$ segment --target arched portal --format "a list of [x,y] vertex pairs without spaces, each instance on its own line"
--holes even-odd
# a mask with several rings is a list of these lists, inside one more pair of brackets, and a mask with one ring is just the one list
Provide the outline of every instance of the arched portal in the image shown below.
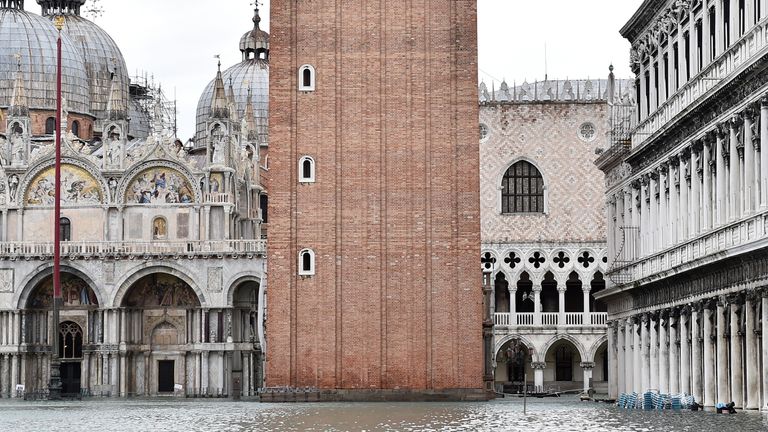
[[496,354],[496,366],[495,375],[496,387],[505,393],[522,393],[524,385],[527,385],[533,382],[534,374],[531,366],[532,360],[529,353],[529,348],[521,339],[511,339],[502,345]]
[[132,285],[122,301],[122,306],[132,308],[143,308],[143,309],[175,307],[182,308],[192,308],[200,306],[200,302],[194,291],[186,282],[175,276],[161,273],[154,273],[143,277]]
[[501,272],[497,274],[495,281],[495,312],[500,313],[509,313],[510,300],[508,288],[509,284],[506,278],[505,274]]
[[516,313],[534,313],[534,296],[532,291],[533,287],[533,284],[527,272],[521,273],[519,281],[517,282],[516,303]]
[[244,280],[235,288],[232,298],[233,313],[232,324],[232,341],[242,348],[233,353],[233,371],[230,385],[234,396],[254,394],[263,384],[262,350],[259,337],[259,298],[260,284],[254,280]]
[[582,360],[578,349],[569,339],[560,339],[550,346],[545,356],[546,367],[545,374],[545,381],[549,381],[562,390],[567,390],[581,388],[581,378],[580,373]]

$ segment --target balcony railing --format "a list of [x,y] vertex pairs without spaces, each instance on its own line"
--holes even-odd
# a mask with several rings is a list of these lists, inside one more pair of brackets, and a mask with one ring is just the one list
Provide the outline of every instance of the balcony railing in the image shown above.
[[[167,241],[137,242],[126,241],[108,242],[62,242],[61,247],[61,253],[63,257],[70,257],[70,259],[85,258],[170,256],[177,257],[186,256],[190,257],[199,256],[263,256],[266,252],[266,240],[259,239],[255,240]],[[52,242],[0,242],[0,259],[10,260],[21,259],[46,259],[53,256],[54,247]]]
[[[536,324],[536,313],[494,313],[494,322],[497,327],[555,327],[563,325],[566,326],[605,326],[607,322],[607,313],[596,312],[585,314],[581,312],[564,314],[564,324],[561,324],[560,314],[556,312],[552,313],[539,313],[540,324]],[[586,314],[587,320],[585,325],[585,316]]]
[[[612,272],[622,272],[629,275],[627,284],[665,272],[682,265],[687,265],[687,270],[695,268],[704,263],[703,258],[723,253],[730,249],[765,239],[768,222],[768,212],[764,211],[750,217],[722,226],[689,240],[657,253],[643,257],[623,267],[617,268]],[[607,273],[611,279],[612,273]]]
[[639,124],[632,136],[632,149],[637,148],[655,136],[665,125],[711,90],[725,83],[727,77],[733,76],[734,72],[739,70],[752,60],[759,58],[768,47],[768,40],[766,36],[768,32],[768,19],[759,23],[725,52],[704,68],[698,75],[694,77]]
[[206,203],[227,204],[234,204],[234,200],[231,194],[227,193],[206,193],[204,197]]

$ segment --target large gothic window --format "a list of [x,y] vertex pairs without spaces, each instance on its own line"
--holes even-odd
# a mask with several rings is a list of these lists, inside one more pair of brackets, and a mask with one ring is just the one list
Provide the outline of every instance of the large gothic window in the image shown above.
[[60,324],[59,339],[59,358],[64,359],[79,359],[83,357],[82,351],[83,345],[83,332],[79,325],[70,321],[68,321]]
[[510,167],[505,174],[502,183],[502,213],[544,213],[544,181],[542,176],[538,169],[532,164],[526,161],[519,161]]

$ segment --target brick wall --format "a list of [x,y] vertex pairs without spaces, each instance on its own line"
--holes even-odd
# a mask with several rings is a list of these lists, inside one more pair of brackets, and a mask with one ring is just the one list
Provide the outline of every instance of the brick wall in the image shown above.
[[[482,297],[479,257],[480,244],[478,148],[476,0],[389,1],[315,1],[273,0],[270,87],[270,203],[267,386],[310,386],[335,389],[482,389]],[[309,279],[297,277],[297,253],[308,246],[317,253],[317,274]],[[317,91],[310,93],[297,92],[297,71],[302,64],[312,64],[317,70]],[[297,162],[303,155],[311,155],[317,163],[316,184],[297,185]]]

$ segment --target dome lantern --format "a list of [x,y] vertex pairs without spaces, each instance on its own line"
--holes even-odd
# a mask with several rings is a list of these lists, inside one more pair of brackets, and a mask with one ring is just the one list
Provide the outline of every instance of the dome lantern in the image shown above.
[[0,9],[12,9],[23,10],[24,8],[24,0],[0,0]]
[[253,30],[247,32],[241,37],[240,44],[240,50],[243,56],[243,61],[252,59],[253,58],[268,60],[269,50],[269,34],[259,28],[261,20],[257,3],[254,10],[254,16],[253,20],[254,26]]
[[42,7],[42,16],[59,15],[80,15],[80,8],[85,4],[86,0],[37,0],[37,3]]

